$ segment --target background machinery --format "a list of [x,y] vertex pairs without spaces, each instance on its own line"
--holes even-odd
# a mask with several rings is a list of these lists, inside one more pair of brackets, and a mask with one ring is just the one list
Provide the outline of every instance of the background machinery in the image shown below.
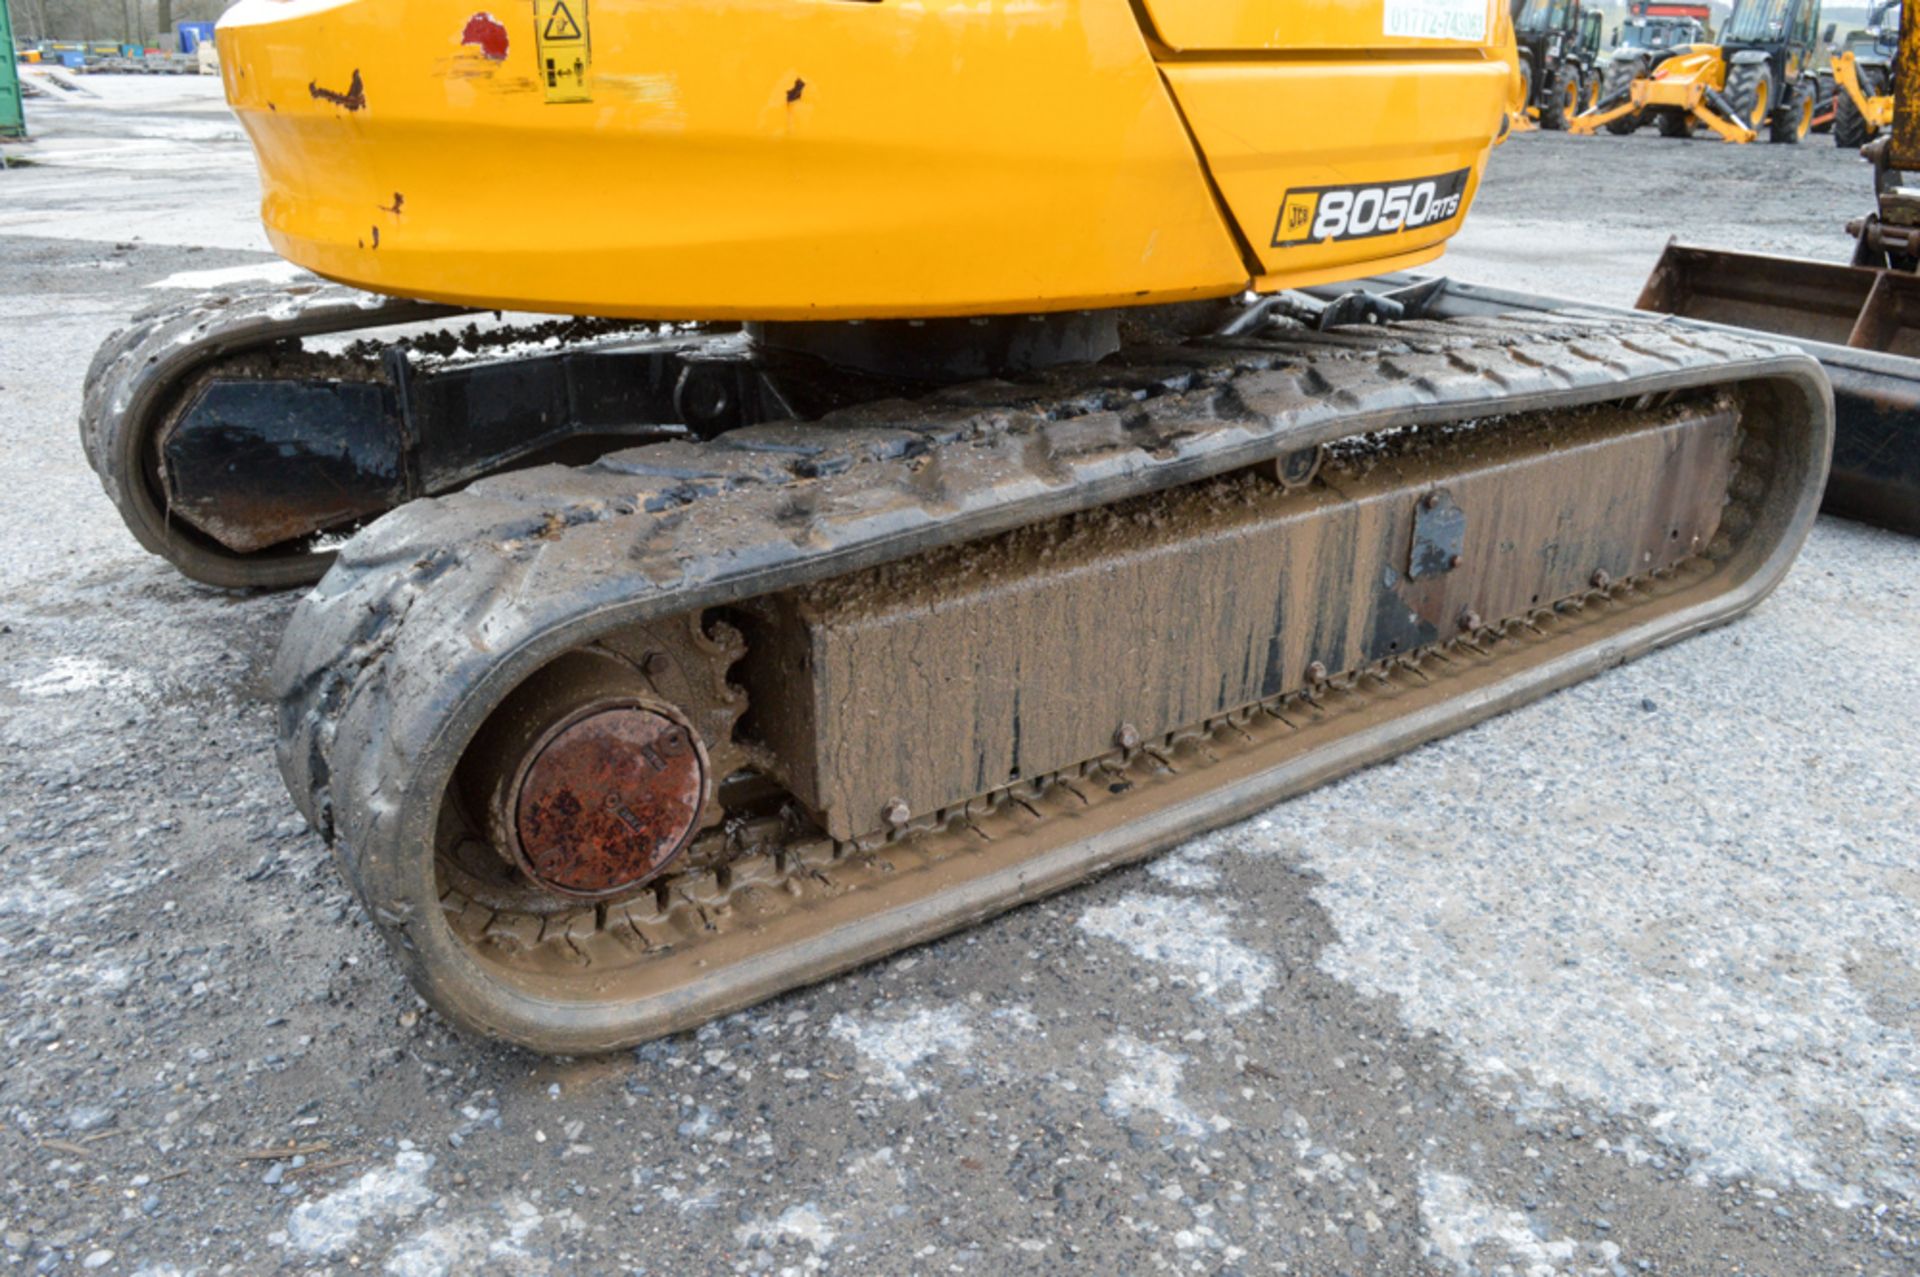
[[1600,54],[1603,17],[1597,6],[1581,4],[1581,0],[1515,0],[1513,20],[1528,118],[1536,118],[1542,128],[1564,130],[1570,120],[1597,101],[1601,80]]
[[1830,74],[1835,85],[1833,134],[1836,146],[1858,149],[1890,126],[1893,117],[1895,56],[1900,38],[1902,7],[1900,0],[1879,0],[1869,12],[1867,27],[1850,35],[1843,48],[1832,54]]
[[1715,42],[1676,50],[1650,68],[1648,75],[1614,87],[1572,126],[1575,132],[1590,133],[1625,118],[1652,118],[1664,136],[1685,137],[1704,126],[1728,141],[1746,143],[1763,136],[1774,143],[1797,143],[1810,131],[1821,91],[1812,60],[1820,41],[1818,0],[1737,0]]
[[[1625,102],[1634,81],[1649,78],[1654,67],[1673,52],[1709,41],[1711,9],[1707,4],[1660,4],[1647,0],[1637,0],[1615,33],[1612,50],[1606,61],[1599,97],[1594,102]],[[1627,111],[1606,122],[1605,128],[1618,135],[1630,134],[1645,122],[1640,111]]]
[[[1637,302],[1640,308],[1789,337],[1822,362],[1833,384],[1837,411],[1833,466],[1824,504],[1828,512],[1920,535],[1920,275],[1920,188],[1911,176],[1920,166],[1920,106],[1911,98],[1913,75],[1895,75],[1891,132],[1865,147],[1873,166],[1876,208],[1846,227],[1856,240],[1852,266],[1670,243]],[[1920,30],[1903,23],[1897,46],[1897,61],[1910,65],[1920,57]]]
[[1830,444],[1829,390],[1812,358],[1775,343],[1639,316],[1489,304],[1441,281],[1354,283],[1432,261],[1467,213],[1517,75],[1498,0],[1140,0],[1033,6],[538,1],[501,19],[446,2],[240,0],[219,27],[222,76],[261,165],[264,224],[280,253],[339,283],[207,296],[146,315],[101,350],[81,420],[89,457],[137,537],[202,581],[312,585],[294,609],[273,667],[282,776],[419,992],[456,1025],[546,1051],[590,1052],[671,1032],[990,916],[1742,613],[1780,580],[1814,516]]

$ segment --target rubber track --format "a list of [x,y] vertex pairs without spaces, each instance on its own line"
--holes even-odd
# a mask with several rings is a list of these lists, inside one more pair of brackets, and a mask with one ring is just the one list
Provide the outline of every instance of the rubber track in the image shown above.
[[313,283],[266,289],[218,291],[148,309],[101,345],[88,371],[79,424],[80,439],[87,459],[133,535],[150,552],[168,558],[194,579],[221,586],[281,586],[309,581],[317,564],[275,564],[263,558],[249,567],[246,557],[211,549],[201,551],[168,525],[167,515],[146,484],[141,446],[148,433],[142,428],[170,410],[177,390],[197,371],[216,359],[283,340],[468,314],[463,308],[387,298],[336,285]]
[[[673,442],[620,451],[584,468],[542,467],[482,481],[454,496],[409,504],[361,532],[296,611],[273,668],[280,709],[279,765],[296,803],[335,846],[351,881],[365,882],[363,858],[407,858],[460,746],[499,696],[544,662],[613,626],[722,604],[1239,468],[1288,450],[1380,429],[1654,393],[1724,378],[1733,364],[1774,374],[1805,359],[1776,344],[1637,321],[1548,316],[1418,322],[1329,335],[1300,334],[1138,351],[1019,385],[1000,382],[971,385],[921,402],[872,404],[807,425],[752,426],[709,444]],[[407,922],[390,901],[364,901],[386,927]]]

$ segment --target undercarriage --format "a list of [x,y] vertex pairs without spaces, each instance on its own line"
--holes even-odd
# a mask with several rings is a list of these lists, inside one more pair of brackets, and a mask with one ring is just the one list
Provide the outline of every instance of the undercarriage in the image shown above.
[[[446,1016],[470,1029],[552,1052],[606,1049],[675,1031],[1058,889],[1739,614],[1775,584],[1811,521],[1824,477],[1832,412],[1817,365],[1798,353],[1666,323],[1547,312],[1315,326],[1406,311],[1389,298],[1035,324],[1026,344],[997,335],[996,377],[929,360],[904,371],[885,334],[633,331],[572,334],[563,354],[520,337],[442,339],[423,359],[415,348],[359,341],[341,354],[246,340],[174,378],[204,404],[208,385],[280,382],[292,396],[386,396],[361,422],[400,420],[404,479],[357,502],[348,521],[397,506],[335,549],[327,512],[310,516],[299,553],[207,552],[307,580],[331,557],[333,570],[299,604],[273,672],[281,703],[280,765],[299,802],[419,988]],[[513,470],[461,484],[466,463],[427,462],[435,435],[420,425],[463,395],[467,410],[552,404],[547,433],[522,429]],[[163,322],[113,355],[132,376],[102,378],[89,423],[100,442],[140,428],[124,406],[169,403],[148,353],[175,331]],[[228,517],[217,483],[190,523],[203,550]],[[740,403],[752,426],[698,423],[679,404]],[[351,297],[301,306],[294,322],[348,326]],[[687,370],[725,369],[724,394],[686,395]],[[192,412],[146,408],[193,438]],[[158,500],[178,498],[164,447]],[[236,314],[274,314],[274,302],[243,302]]]

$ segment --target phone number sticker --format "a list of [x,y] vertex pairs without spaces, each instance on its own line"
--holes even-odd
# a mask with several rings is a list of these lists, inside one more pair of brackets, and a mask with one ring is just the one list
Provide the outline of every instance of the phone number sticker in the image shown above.
[[1272,238],[1274,248],[1375,237],[1439,224],[1460,213],[1471,170],[1463,169],[1443,175],[1400,182],[1314,187],[1288,191],[1283,197]]
[[1383,0],[1383,34],[1390,37],[1443,39],[1485,43],[1488,32],[1488,0]]

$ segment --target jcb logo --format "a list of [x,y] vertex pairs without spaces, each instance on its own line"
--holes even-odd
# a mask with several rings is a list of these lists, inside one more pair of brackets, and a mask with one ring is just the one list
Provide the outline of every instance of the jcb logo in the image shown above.
[[1304,235],[1312,223],[1317,197],[1312,195],[1290,196],[1284,203],[1280,222],[1283,233],[1275,238],[1296,238]]

